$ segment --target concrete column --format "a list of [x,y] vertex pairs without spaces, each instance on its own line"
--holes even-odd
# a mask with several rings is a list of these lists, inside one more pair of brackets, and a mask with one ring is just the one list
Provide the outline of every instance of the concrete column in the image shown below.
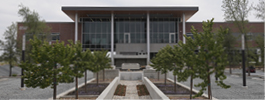
[[186,33],[185,20],[185,13],[183,13],[182,23],[183,25],[182,24],[183,28],[182,32],[183,30],[183,43],[186,44],[186,40],[184,36]]
[[111,65],[114,65],[114,57],[112,56],[114,56],[113,52],[114,54],[114,15],[112,11],[111,16]]
[[76,11],[75,18],[75,43],[77,43],[78,37],[78,13]]
[[147,14],[147,65],[151,64],[150,63],[150,20],[149,11]]

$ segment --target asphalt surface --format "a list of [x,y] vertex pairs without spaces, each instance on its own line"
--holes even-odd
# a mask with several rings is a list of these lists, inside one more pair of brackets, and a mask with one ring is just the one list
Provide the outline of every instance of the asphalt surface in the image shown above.
[[[0,77],[5,77],[9,76],[9,65],[2,65],[4,66],[0,66]],[[20,68],[16,66],[15,65],[12,69],[12,74],[11,75],[17,74],[15,75],[21,75],[21,68]]]
[[[257,68],[255,73],[251,73],[249,74],[253,77],[264,78],[264,72],[261,70],[257,70]],[[233,69],[232,72],[232,74],[239,75],[241,76],[242,74],[242,69]],[[229,69],[228,69],[224,71],[227,73],[230,73]],[[248,75],[247,71],[246,73],[246,77]]]
[[[226,73],[227,78],[223,81],[226,84],[231,86],[230,88],[226,89],[224,89],[220,87],[215,83],[215,79],[214,75],[211,75],[211,78],[212,96],[218,99],[264,99],[264,79],[255,77],[249,76],[246,77],[246,82],[247,88],[245,87],[243,87],[243,81],[242,76],[234,74],[231,75]],[[194,83],[193,85],[194,89],[199,90],[200,90],[200,87],[194,87],[194,84],[197,84],[203,81],[200,79],[194,79],[193,82]],[[190,86],[190,78],[185,82],[179,82],[187,86]],[[171,71],[168,76],[169,78],[173,79],[173,75]],[[205,90],[204,93],[208,94],[208,90],[206,88],[206,92]]]
[[[49,87],[45,88],[46,89],[36,88],[26,88],[26,90],[21,90],[20,83],[21,85],[21,79],[16,77],[17,78],[12,77],[14,78],[10,77],[12,78],[0,78],[0,98],[1,100],[16,99],[48,99],[52,97],[53,97],[53,89]],[[71,87],[75,87],[75,83],[62,83],[57,86],[57,95],[67,90],[73,88]],[[88,75],[88,80],[93,78],[93,74],[92,72],[88,72],[87,77]],[[84,83],[84,78],[80,78],[78,82],[80,84]]]

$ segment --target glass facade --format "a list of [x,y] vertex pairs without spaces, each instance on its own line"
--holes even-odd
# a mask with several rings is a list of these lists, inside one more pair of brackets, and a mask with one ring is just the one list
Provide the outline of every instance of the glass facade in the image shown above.
[[103,49],[110,50],[111,46],[111,23],[110,18],[82,18],[83,28],[82,40],[83,48],[89,48],[91,50],[101,50]]
[[114,24],[114,43],[146,43],[146,15],[144,14],[133,15],[127,14],[117,14],[119,15],[115,15]]
[[[111,48],[111,14],[106,14],[102,15],[98,14],[99,15],[86,15],[89,17],[85,17],[80,19],[82,23],[82,44],[83,48],[88,48],[91,50],[99,50],[103,49],[110,50]],[[146,14],[115,14],[114,17],[114,50],[116,47],[116,43],[147,43],[147,19]],[[158,14],[154,15],[150,14],[150,43],[177,43],[178,41],[178,26],[179,18],[177,18],[171,15]]]
[[177,43],[178,41],[178,18],[174,18],[169,16],[167,17],[163,17],[162,15],[162,19],[160,16],[153,15],[149,15],[151,16],[150,19],[150,43]]

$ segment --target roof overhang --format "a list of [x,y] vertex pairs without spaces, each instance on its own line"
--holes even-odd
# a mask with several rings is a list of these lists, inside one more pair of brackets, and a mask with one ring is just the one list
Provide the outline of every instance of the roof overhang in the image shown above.
[[174,14],[174,16],[178,17],[182,17],[183,13],[185,13],[185,17],[186,21],[198,11],[198,6],[126,6],[122,7],[112,6],[74,6],[63,6],[62,9],[63,12],[67,15],[74,21],[75,19],[75,14],[78,13],[78,17],[87,17],[88,14],[111,14],[112,12],[115,14],[140,14],[149,12],[151,14]]

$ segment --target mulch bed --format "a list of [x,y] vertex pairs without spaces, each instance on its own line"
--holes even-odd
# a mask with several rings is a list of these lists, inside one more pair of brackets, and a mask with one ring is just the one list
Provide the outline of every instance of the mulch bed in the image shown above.
[[[170,100],[171,99],[190,99],[190,96],[168,96]],[[195,97],[194,99],[202,100],[203,98],[203,100],[208,98],[202,97]]]
[[[156,86],[165,94],[190,94],[190,91],[189,90],[178,85],[176,85],[176,93],[174,90],[174,85],[171,81],[171,83],[167,83],[165,87],[164,83],[155,83]],[[194,92],[193,94],[195,94]]]
[[[96,97],[78,97],[79,100],[83,99],[96,100],[98,98]],[[63,100],[68,99],[72,100],[76,100],[75,97],[62,97],[60,98],[59,99],[59,100],[62,99]]]
[[[160,79],[159,81],[156,79],[150,79],[150,81],[152,81],[164,94],[169,95],[189,95],[190,93],[191,92],[187,89],[178,85],[176,85],[176,93],[174,90],[174,83],[170,81],[167,80],[166,84],[167,83],[165,87],[164,83],[164,79]],[[194,92],[193,94],[195,94]]]
[[[168,99],[188,99],[191,97],[189,96],[190,92],[189,89],[187,89],[178,85],[176,85],[176,93],[174,90],[174,83],[168,80],[167,81],[166,87],[164,84],[164,79],[160,79],[159,81],[156,79],[150,79],[150,81],[151,81],[165,94],[170,98]],[[208,99],[204,97],[195,97],[197,98],[193,98],[196,99]],[[192,92],[194,93],[192,94],[193,96],[197,93]]]
[[[85,85],[82,87],[78,89],[78,94],[81,95],[100,95],[109,84],[110,83],[99,83],[98,85],[95,83],[91,83],[87,84],[87,88],[86,86],[87,92],[85,92]],[[68,95],[75,95],[75,92],[77,91],[74,91],[67,94]]]
[[114,95],[123,96],[125,96],[126,92],[126,85],[123,85],[119,84],[116,89]]
[[138,95],[141,96],[149,95],[149,93],[145,85],[137,85],[136,88],[137,86]]

